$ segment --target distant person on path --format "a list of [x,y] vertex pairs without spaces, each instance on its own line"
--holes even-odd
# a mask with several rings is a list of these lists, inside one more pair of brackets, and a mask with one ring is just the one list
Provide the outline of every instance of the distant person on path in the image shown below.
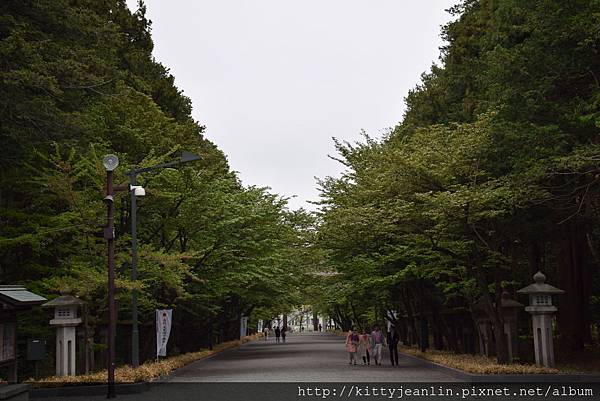
[[275,329],[276,344],[277,343],[281,342],[280,341],[281,330],[280,329],[278,325]]
[[379,326],[375,325],[373,330],[371,334],[371,339],[373,354],[373,358],[376,365],[381,365],[382,354],[382,350],[385,343],[385,339],[383,334],[380,329]]
[[318,326],[319,332],[323,331],[322,330],[322,326],[320,323]]
[[269,329],[266,325],[263,330],[265,341],[269,340],[268,339]]
[[388,346],[390,353],[390,360],[392,366],[398,366],[398,351],[397,347],[399,342],[399,336],[396,330],[395,326],[391,326],[390,330],[387,334],[387,340]]
[[370,365],[371,342],[371,340],[370,336],[367,332],[367,330],[363,330],[363,334],[361,336],[360,334],[359,349],[359,353],[362,357],[363,361],[363,365]]
[[281,330],[281,334],[282,342],[286,343],[286,337],[287,327],[285,326],[283,326]]
[[358,345],[360,340],[358,334],[354,332],[351,328],[348,332],[346,339],[346,349],[349,355],[350,360],[349,363],[351,366],[352,364],[356,365],[356,356]]

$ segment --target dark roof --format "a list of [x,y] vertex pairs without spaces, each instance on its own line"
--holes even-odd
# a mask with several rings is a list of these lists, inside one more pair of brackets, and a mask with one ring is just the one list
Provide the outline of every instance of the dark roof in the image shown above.
[[39,305],[47,299],[27,290],[25,287],[17,285],[0,285],[0,301],[1,301],[16,307],[23,306],[32,306]]

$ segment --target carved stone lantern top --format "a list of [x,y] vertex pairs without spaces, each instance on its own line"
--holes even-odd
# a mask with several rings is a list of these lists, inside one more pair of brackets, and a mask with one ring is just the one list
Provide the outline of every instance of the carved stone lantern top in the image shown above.
[[524,306],[524,305],[515,300],[511,299],[510,295],[507,291],[503,291],[501,295],[501,307],[504,308],[520,308]]
[[546,276],[539,270],[533,277],[534,283],[517,291],[519,294],[529,294],[530,306],[526,308],[526,311],[533,313],[547,313],[556,311],[556,308],[552,304],[552,295],[557,295],[562,294],[566,291],[557,288],[546,283]]
[[55,308],[55,316],[50,322],[51,325],[62,326],[74,326],[81,323],[81,319],[77,317],[77,308],[85,303],[78,298],[72,295],[70,290],[67,289],[60,292],[62,295],[50,301],[43,304],[42,307],[49,308]]
[[534,282],[528,286],[517,291],[518,293],[525,294],[553,295],[563,294],[565,291],[557,288],[553,286],[545,283],[546,277],[540,270],[533,276]]

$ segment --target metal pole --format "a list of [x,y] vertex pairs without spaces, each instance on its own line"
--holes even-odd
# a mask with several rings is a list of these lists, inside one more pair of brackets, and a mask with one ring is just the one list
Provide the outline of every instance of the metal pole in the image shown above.
[[114,201],[112,197],[114,195],[113,186],[113,171],[107,171],[107,197],[111,197],[107,200],[107,225],[105,235],[108,246],[108,302],[109,306],[108,310],[109,314],[108,319],[108,352],[107,359],[108,381],[108,387],[107,398],[115,398],[115,379],[114,375],[115,365],[115,347],[116,325],[116,312],[114,294],[115,296],[115,286],[114,281],[115,277],[114,266],[114,254],[115,250],[114,233]]
[[[138,294],[136,289],[133,289],[131,301],[132,327],[131,342],[132,354],[131,361],[133,367],[139,367],[139,336],[138,315],[137,298]],[[131,226],[132,248],[132,259],[131,280],[135,284],[137,280],[137,201],[135,191],[132,191],[130,186],[131,206]],[[128,174],[130,178],[130,185],[134,185],[136,185],[137,175],[141,173],[157,170],[186,163],[197,160],[201,160],[199,156],[187,152],[183,152],[181,159],[176,161],[157,165],[145,168],[136,169],[132,169]]]
[[[134,284],[137,280],[137,207],[135,191],[131,190],[130,186],[131,204],[131,226],[132,248],[132,258],[131,279]],[[132,335],[131,339],[132,355],[132,367],[139,367],[139,333],[138,320],[137,297],[137,291],[134,287],[132,291]],[[136,174],[132,173],[130,176],[130,185],[136,185]]]

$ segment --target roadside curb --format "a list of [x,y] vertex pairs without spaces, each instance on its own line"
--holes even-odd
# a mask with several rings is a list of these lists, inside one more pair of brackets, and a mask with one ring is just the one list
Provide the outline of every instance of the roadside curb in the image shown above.
[[434,370],[443,372],[453,377],[467,382],[471,381],[473,375],[460,370],[449,367],[430,361],[411,355],[403,353],[399,351],[399,355],[406,358],[418,363],[429,367]]
[[26,384],[4,384],[0,386],[0,400],[24,400],[26,395],[29,390],[30,386]]
[[[35,398],[66,397],[93,395],[102,395],[107,393],[109,386],[105,383],[99,384],[75,385],[53,387],[29,388],[29,398]],[[211,358],[224,352],[236,349],[259,339],[252,339],[238,345],[218,350],[208,355],[202,357],[186,365],[176,369],[163,376],[160,376],[152,380],[135,383],[115,383],[115,391],[117,395],[134,394],[138,394],[147,391],[155,385],[168,382],[172,374],[193,364]]]
[[[108,390],[108,384],[99,384],[97,385],[86,385],[39,388],[29,388],[29,394],[30,398],[68,397],[100,395],[106,394]],[[139,383],[129,383],[115,384],[115,390],[116,394],[137,394],[148,390],[151,386],[151,382],[141,382]]]
[[567,383],[579,382],[582,383],[600,383],[600,376],[588,374],[524,374],[520,375],[516,374],[492,374],[488,375],[474,374],[466,372],[430,361],[419,357],[399,352],[401,356],[430,367],[435,370],[444,372],[455,378],[468,382],[475,383],[529,383],[544,382]]

